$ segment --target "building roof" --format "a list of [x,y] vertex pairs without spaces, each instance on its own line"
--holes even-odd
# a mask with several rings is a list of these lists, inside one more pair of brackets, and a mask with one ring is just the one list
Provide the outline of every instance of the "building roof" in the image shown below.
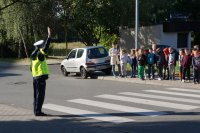
[[164,22],[163,25],[163,32],[190,32],[188,31],[200,32],[200,21],[167,21],[169,22]]

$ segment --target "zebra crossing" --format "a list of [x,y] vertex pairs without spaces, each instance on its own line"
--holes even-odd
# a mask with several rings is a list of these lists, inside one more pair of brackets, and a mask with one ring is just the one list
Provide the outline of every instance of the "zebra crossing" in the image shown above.
[[[66,100],[65,102],[69,104],[70,102],[70,106],[53,104],[53,103],[44,104],[42,108],[53,111],[60,112],[77,116],[80,116],[85,118],[89,118],[94,120],[99,121],[114,123],[120,123],[133,122],[138,120],[134,118],[135,114],[140,116],[151,117],[170,115],[170,111],[189,111],[191,112],[196,109],[200,109],[200,90],[196,89],[171,88],[166,88],[165,90],[142,90],[139,92],[121,92],[114,94],[105,94],[97,95],[93,97],[85,99],[80,98],[76,99]],[[115,115],[112,112],[113,111],[125,114],[120,116]],[[102,109],[107,110],[112,113],[108,114],[102,112]],[[130,118],[125,115],[126,113],[134,115]],[[160,108],[167,111],[156,110],[156,106]],[[101,111],[93,111],[99,108]],[[73,105],[82,105],[77,107],[77,106],[73,107]],[[137,105],[144,105],[140,107]],[[127,105],[128,102],[128,107]]]

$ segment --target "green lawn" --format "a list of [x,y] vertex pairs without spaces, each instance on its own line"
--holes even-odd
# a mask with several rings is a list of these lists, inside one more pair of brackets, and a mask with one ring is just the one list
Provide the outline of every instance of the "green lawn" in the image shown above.
[[[85,44],[80,42],[69,42],[71,43],[67,43],[68,47],[68,49],[78,48],[83,47],[85,47]],[[66,49],[66,43],[52,43],[51,46],[53,49]]]
[[68,47],[68,50],[66,50],[66,44],[64,43],[52,43],[50,47],[49,55],[52,56],[67,56],[65,55],[71,51],[69,50],[76,48],[80,48],[85,47],[85,44],[84,44],[80,42],[69,42],[71,43],[67,43]]
[[[52,59],[60,59],[60,57],[62,57],[66,56],[66,44],[64,43],[52,43],[50,46],[49,55],[48,53],[49,57],[47,58]],[[0,58],[1,63],[2,62],[15,63],[26,62],[24,63],[29,62],[30,62],[30,59],[22,58],[24,59],[14,58]],[[70,50],[74,48],[86,47],[84,46],[86,45],[80,42],[71,42],[69,43],[68,44],[68,54]]]

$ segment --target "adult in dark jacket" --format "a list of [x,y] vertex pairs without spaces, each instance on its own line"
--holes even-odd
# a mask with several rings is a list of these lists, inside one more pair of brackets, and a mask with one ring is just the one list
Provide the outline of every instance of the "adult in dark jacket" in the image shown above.
[[48,78],[49,70],[48,72],[48,67],[46,61],[46,57],[49,47],[51,39],[51,31],[49,27],[48,28],[48,37],[45,43],[43,40],[37,41],[39,42],[34,43],[35,49],[32,53],[31,56],[31,68],[33,79],[34,97],[34,104],[33,102],[34,114],[36,116],[46,116],[46,114],[42,112],[42,107],[45,97],[46,81]]
[[194,73],[193,77],[194,75],[194,84],[198,84],[196,83],[200,84],[200,57],[199,50],[197,49],[195,49],[193,50],[194,56],[192,59],[193,71],[194,71],[193,75]]
[[162,71],[163,73],[164,60],[165,59],[164,54],[161,50],[162,49],[158,48],[156,49],[157,55],[157,62],[158,76],[158,80],[162,80],[163,76],[163,74]]

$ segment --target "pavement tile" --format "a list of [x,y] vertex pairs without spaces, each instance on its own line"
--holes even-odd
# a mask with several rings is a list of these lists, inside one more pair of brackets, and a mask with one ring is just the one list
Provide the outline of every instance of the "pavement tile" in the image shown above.
[[32,120],[39,121],[47,121],[55,119],[59,119],[59,117],[35,117],[32,112],[33,111],[22,108],[17,107],[16,109],[16,107],[2,104],[0,104],[0,121],[34,121]]

